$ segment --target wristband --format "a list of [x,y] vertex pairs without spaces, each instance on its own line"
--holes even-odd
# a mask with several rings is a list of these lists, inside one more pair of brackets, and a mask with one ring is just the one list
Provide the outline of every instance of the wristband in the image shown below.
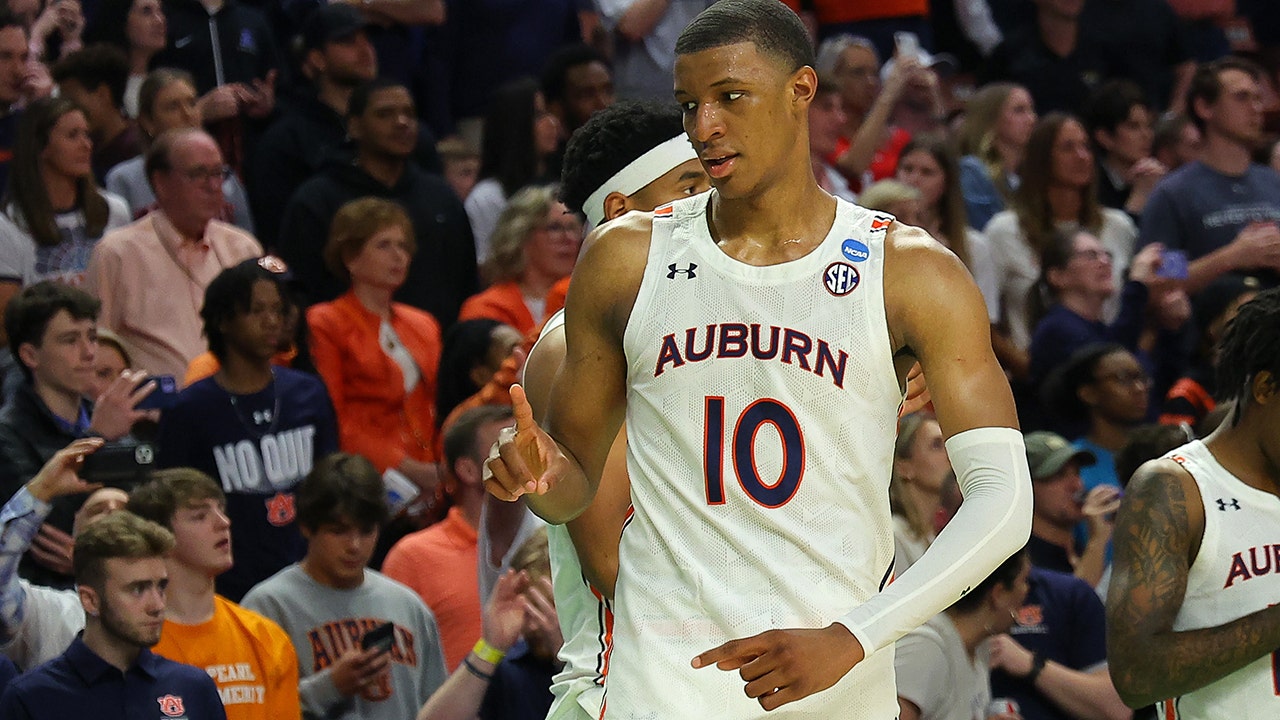
[[494,647],[487,642],[484,638],[480,638],[471,651],[480,659],[496,666],[506,655],[506,651]]
[[1047,661],[1045,657],[1036,652],[1033,655],[1033,661],[1032,666],[1028,673],[1023,677],[1028,684],[1034,684],[1039,675],[1043,670]]
[[485,681],[491,681],[493,676],[491,673],[486,673],[477,668],[470,660],[469,657],[464,657],[463,664],[468,671],[475,676]]

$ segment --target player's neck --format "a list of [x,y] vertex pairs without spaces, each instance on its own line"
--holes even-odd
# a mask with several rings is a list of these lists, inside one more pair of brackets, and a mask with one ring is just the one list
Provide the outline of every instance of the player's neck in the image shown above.
[[166,619],[182,625],[198,625],[209,621],[213,617],[215,605],[214,601],[215,589],[214,578],[205,571],[187,566],[171,559],[168,563],[169,582],[166,592]]
[[[801,179],[789,178],[773,183],[773,189],[749,197],[727,198],[717,193],[713,196],[710,220],[712,238],[727,252],[744,262],[760,260],[765,264],[793,259],[805,255],[826,237],[834,222],[837,202],[818,187],[809,164],[805,162]],[[812,208],[813,212],[797,212],[795,208]]]
[[1073,549],[1072,526],[1059,526],[1033,513],[1032,524],[1032,535],[1044,541],[1061,547],[1072,553]]
[[1243,482],[1262,491],[1280,495],[1280,461],[1273,442],[1268,442],[1250,417],[1244,417],[1233,426],[1228,427],[1230,417],[1203,442],[1223,468]]
[[356,298],[364,308],[381,318],[385,320],[390,318],[393,293],[392,289],[361,282],[353,284],[352,291]]
[[1077,187],[1061,185],[1050,185],[1047,190],[1049,208],[1054,222],[1067,222],[1080,220],[1080,215],[1083,204],[1083,196],[1081,188]]
[[977,611],[963,614],[950,611],[946,611],[946,616],[952,621],[965,649],[967,656],[972,659],[979,644],[989,636],[990,632],[986,628],[990,626],[986,617],[987,612],[984,608]]

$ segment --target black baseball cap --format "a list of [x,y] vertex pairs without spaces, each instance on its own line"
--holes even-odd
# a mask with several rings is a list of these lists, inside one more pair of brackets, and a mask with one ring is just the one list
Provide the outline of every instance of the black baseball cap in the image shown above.
[[304,52],[321,48],[328,42],[347,39],[366,28],[368,24],[361,11],[352,5],[342,2],[330,2],[317,8],[308,16],[303,28],[302,37],[302,48]]

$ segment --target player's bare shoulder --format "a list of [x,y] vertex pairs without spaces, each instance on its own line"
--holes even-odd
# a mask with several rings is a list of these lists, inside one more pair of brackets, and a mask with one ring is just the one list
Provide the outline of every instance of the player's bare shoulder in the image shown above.
[[987,322],[986,310],[980,293],[962,262],[949,250],[924,230],[895,221],[889,226],[885,236],[884,288],[886,313],[896,349],[910,344],[909,336],[923,329],[920,325],[937,324],[950,326],[971,316],[980,320],[984,328]]
[[598,313],[607,313],[615,319],[621,318],[623,327],[638,294],[649,252],[653,222],[653,212],[631,211],[604,224],[593,231],[584,242],[584,249],[574,270],[566,306],[571,314],[577,314],[578,308],[591,309]]

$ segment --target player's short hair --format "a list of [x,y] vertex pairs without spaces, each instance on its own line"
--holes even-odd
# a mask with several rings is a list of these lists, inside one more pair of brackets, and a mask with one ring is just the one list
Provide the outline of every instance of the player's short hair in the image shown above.
[[323,458],[296,488],[297,521],[300,527],[313,532],[325,524],[336,523],[349,523],[366,530],[379,527],[387,521],[388,511],[385,497],[386,492],[381,475],[369,460],[360,455],[338,452]]
[[1246,406],[1252,403],[1252,382],[1260,372],[1269,372],[1277,390],[1280,390],[1280,288],[1272,288],[1261,293],[1240,307],[1234,319],[1228,324],[1218,348],[1217,386],[1221,401],[1235,400],[1233,421],[1237,421]]
[[65,310],[74,320],[97,320],[101,305],[98,300],[84,291],[57,281],[42,281],[23,288],[6,306],[4,314],[4,324],[8,339],[9,347],[19,367],[28,381],[32,380],[31,370],[22,360],[19,354],[20,347],[27,342],[37,347],[41,345],[50,320],[60,311]]
[[1228,56],[1211,62],[1199,65],[1193,75],[1187,91],[1186,104],[1188,117],[1202,133],[1206,130],[1206,122],[1195,110],[1196,100],[1202,100],[1208,104],[1217,103],[1223,89],[1221,74],[1229,70],[1235,70],[1245,73],[1258,82],[1263,76],[1261,68],[1250,60],[1235,56]]
[[699,14],[684,30],[678,38],[675,49],[677,55],[685,55],[743,42],[751,42],[761,50],[785,62],[788,72],[794,72],[804,66],[813,66],[815,62],[813,47],[808,33],[796,13],[778,0],[720,0]]
[[348,119],[360,117],[364,114],[374,93],[393,88],[405,88],[404,84],[398,80],[388,77],[379,77],[356,86],[349,99],[346,115]]
[[174,547],[174,538],[171,532],[159,524],[142,518],[128,511],[118,511],[102,517],[89,524],[76,538],[72,557],[73,573],[77,584],[101,589],[106,577],[105,560],[116,558],[133,559],[146,559],[164,556]]
[[514,417],[511,405],[487,405],[470,409],[464,412],[444,430],[444,450],[446,461],[451,469],[455,462],[463,458],[481,458],[489,449],[478,447],[477,434],[481,427],[490,423],[510,420]]
[[178,510],[211,499],[225,505],[226,498],[222,489],[214,479],[197,469],[186,467],[179,467],[151,472],[147,482],[136,487],[130,494],[126,509],[140,517],[172,530],[172,518]]
[[1097,367],[1105,357],[1119,353],[1129,354],[1129,350],[1122,345],[1112,342],[1095,342],[1084,346],[1075,351],[1060,365],[1050,372],[1041,390],[1042,405],[1053,413],[1054,418],[1063,422],[1080,424],[1088,422],[1090,410],[1078,394],[1081,387],[1096,382]]
[[60,59],[51,70],[52,77],[55,82],[61,84],[69,80],[77,83],[91,93],[104,84],[108,86],[114,106],[118,109],[123,108],[130,70],[128,59],[120,48],[104,43],[98,43],[71,53]]
[[1172,450],[1194,439],[1194,433],[1185,425],[1177,425],[1158,423],[1152,423],[1133,428],[1128,434],[1128,439],[1125,444],[1115,455],[1115,466],[1117,478],[1122,488],[1126,486],[1139,467],[1146,462],[1162,456]]
[[573,213],[583,214],[583,206],[591,195],[618,172],[653,148],[683,132],[682,116],[677,105],[648,102],[619,102],[596,113],[572,135],[567,145],[562,165],[561,199]]
[[1008,558],[985,579],[952,605],[952,609],[962,614],[970,613],[978,609],[996,585],[1011,589],[1028,557],[1028,549],[1024,546]]

